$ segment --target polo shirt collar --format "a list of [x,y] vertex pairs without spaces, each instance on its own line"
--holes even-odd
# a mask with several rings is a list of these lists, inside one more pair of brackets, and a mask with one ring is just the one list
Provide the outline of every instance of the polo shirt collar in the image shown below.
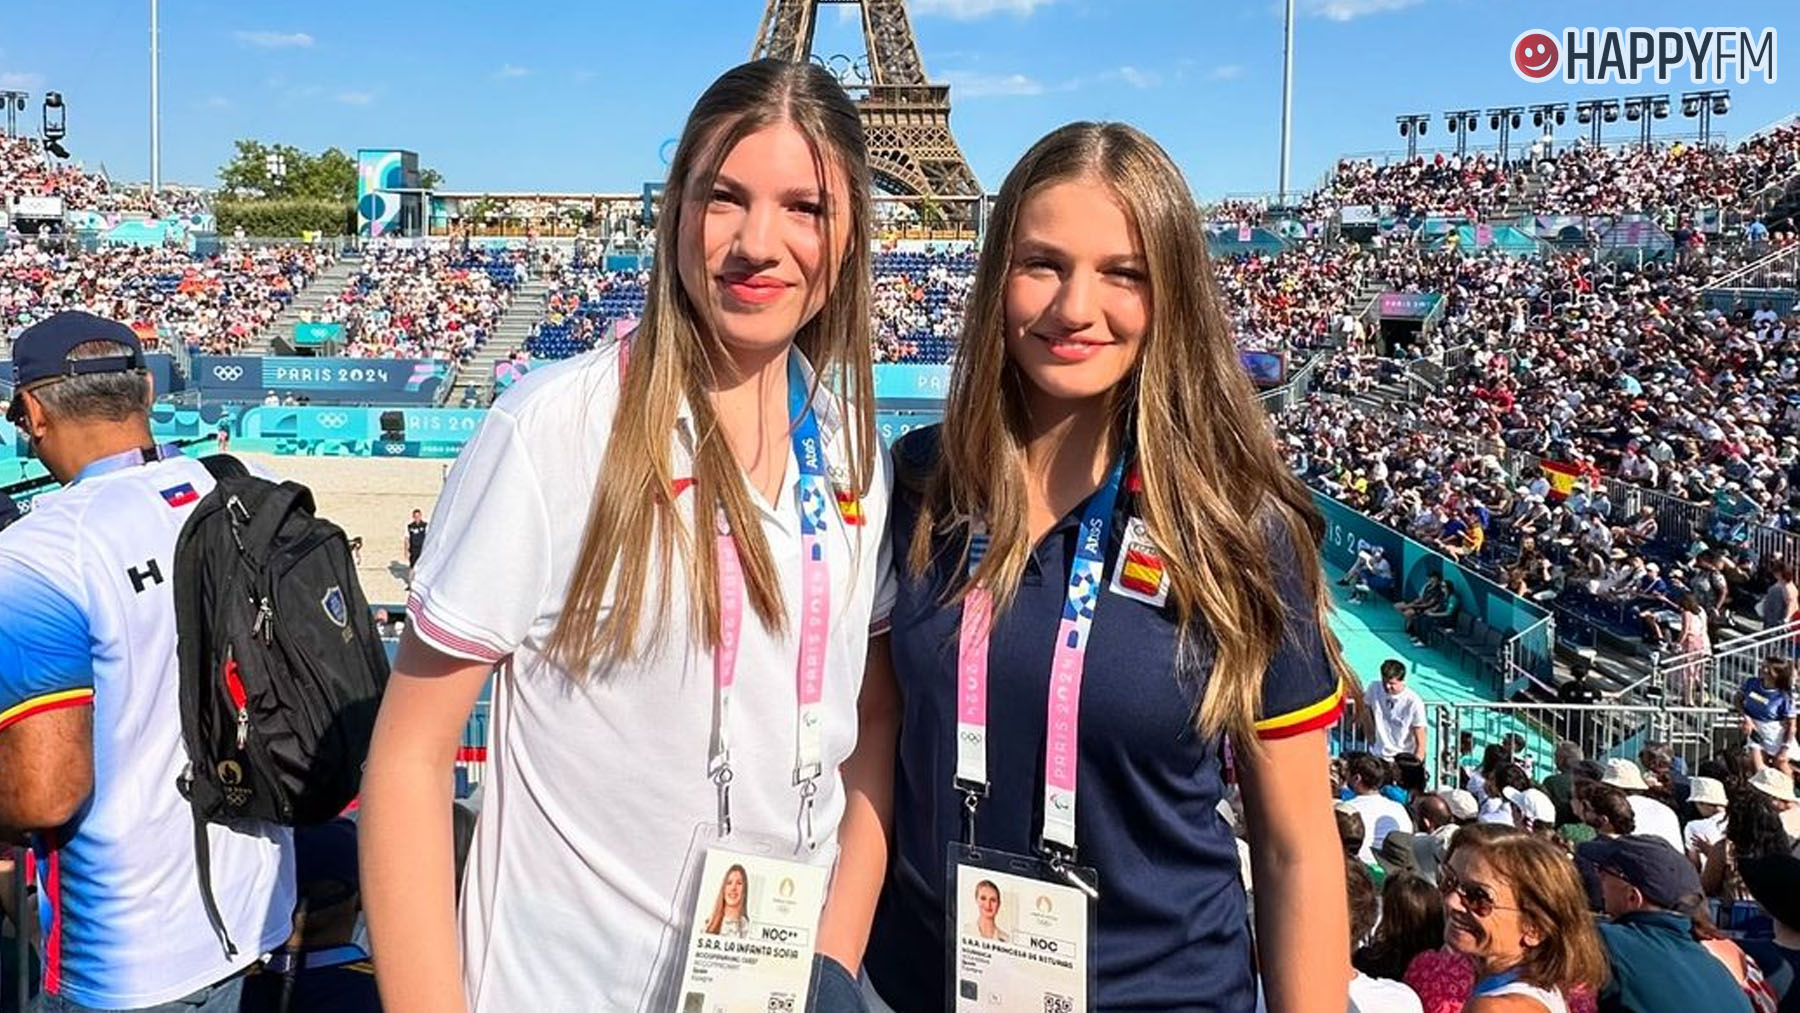
[[[839,396],[826,385],[814,386],[816,374],[814,367],[799,348],[795,347],[789,353],[798,363],[801,374],[813,394],[811,405],[820,429],[820,434],[829,444],[843,428],[845,412]],[[677,424],[685,431],[691,433],[693,418],[692,407],[687,398],[683,396],[677,407]]]

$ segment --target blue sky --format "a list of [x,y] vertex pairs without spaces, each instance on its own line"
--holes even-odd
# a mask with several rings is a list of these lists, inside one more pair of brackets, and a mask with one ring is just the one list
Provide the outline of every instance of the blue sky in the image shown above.
[[[209,184],[235,138],[250,137],[309,148],[407,147],[445,174],[447,189],[635,191],[664,172],[658,150],[679,129],[689,104],[719,71],[747,57],[763,0],[511,0],[452,0],[391,4],[337,0],[163,0],[163,176],[172,181]],[[1202,197],[1275,189],[1283,32],[1279,0],[908,0],[929,74],[952,87],[954,129],[981,182],[995,190],[1014,159],[1042,133],[1072,118],[1131,120],[1165,143]],[[1739,137],[1800,109],[1799,63],[1800,29],[1800,3],[1790,0],[1584,2],[1525,0],[1298,0],[1292,182],[1310,188],[1338,154],[1401,148],[1393,116],[1422,110],[1435,114],[1427,143],[1443,143],[1442,110],[1682,90],[1681,86],[1531,84],[1514,75],[1510,44],[1525,29],[1576,27],[1724,25],[1778,29],[1778,83],[1732,84],[1733,108],[1717,127]],[[34,129],[40,92],[59,89],[68,101],[69,147],[76,157],[126,180],[148,178],[147,0],[8,0],[0,28],[0,86],[32,91]],[[842,8],[822,11],[819,50],[858,54],[861,38]],[[1635,136],[1635,127],[1620,121],[1608,136]],[[1660,125],[1675,131],[1693,127],[1676,116]],[[1474,141],[1492,143],[1484,124]]]

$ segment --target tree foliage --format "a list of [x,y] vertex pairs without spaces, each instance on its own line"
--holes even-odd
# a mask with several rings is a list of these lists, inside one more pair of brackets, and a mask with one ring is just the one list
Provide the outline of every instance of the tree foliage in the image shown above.
[[[234,141],[234,154],[218,171],[225,199],[242,201],[281,200],[353,202],[356,196],[357,168],[354,156],[334,146],[313,154],[287,144],[269,144],[252,138]],[[420,186],[429,189],[442,185],[442,175],[432,168],[420,169]],[[278,155],[285,172],[279,175],[270,174],[270,155]]]

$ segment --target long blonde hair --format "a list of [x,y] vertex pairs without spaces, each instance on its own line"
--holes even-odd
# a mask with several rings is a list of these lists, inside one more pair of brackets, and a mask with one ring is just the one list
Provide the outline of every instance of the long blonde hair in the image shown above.
[[[1307,492],[1280,457],[1221,310],[1197,207],[1173,160],[1149,137],[1125,124],[1074,123],[1040,140],[1011,171],[993,205],[957,352],[942,427],[942,457],[926,488],[909,563],[915,577],[931,567],[933,533],[947,531],[971,516],[984,519],[991,542],[977,570],[952,591],[953,600],[978,583],[991,590],[998,610],[1008,605],[1030,557],[1024,449],[1030,435],[1024,376],[1005,351],[1004,300],[1016,223],[1024,202],[1043,187],[1072,180],[1097,179],[1112,189],[1143,242],[1151,293],[1151,321],[1137,364],[1111,395],[1116,442],[1133,449],[1141,484],[1138,507],[1164,560],[1182,635],[1183,655],[1200,646],[1210,655],[1211,671],[1195,721],[1203,735],[1229,734],[1252,750],[1262,682],[1289,625],[1276,579],[1279,570],[1296,565],[1333,669],[1343,672],[1336,641],[1324,624],[1328,595],[1316,559],[1324,525]],[[1272,562],[1286,542],[1296,558]]]
[[[774,124],[791,123],[809,142],[822,189],[831,178],[827,165],[840,169],[848,191],[846,217],[824,216],[824,248],[833,251],[838,228],[847,232],[844,261],[823,266],[814,284],[831,286],[820,312],[800,327],[793,345],[814,365],[817,383],[829,382],[844,403],[849,480],[856,490],[867,490],[874,471],[875,439],[871,361],[869,179],[865,140],[858,111],[831,74],[814,64],[761,59],[729,70],[708,88],[690,114],[671,163],[656,233],[658,254],[650,272],[644,316],[634,332],[611,435],[564,606],[546,653],[575,678],[638,654],[646,617],[667,614],[670,582],[654,578],[680,564],[689,576],[691,623],[712,646],[719,638],[718,574],[712,539],[715,504],[726,516],[743,562],[747,602],[768,630],[781,631],[787,623],[776,570],[743,477],[706,396],[723,353],[720,341],[682,285],[679,268],[683,219],[702,210],[724,160],[742,138]],[[693,530],[677,511],[671,444],[682,404],[692,413]],[[609,587],[613,588],[611,610],[600,616]],[[821,204],[834,208],[834,194],[823,193]]]

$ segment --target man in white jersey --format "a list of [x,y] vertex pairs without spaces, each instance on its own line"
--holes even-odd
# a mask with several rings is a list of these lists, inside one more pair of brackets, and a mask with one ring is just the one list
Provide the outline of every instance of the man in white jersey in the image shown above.
[[153,393],[138,340],[129,327],[88,314],[65,311],[25,330],[14,344],[15,396],[7,413],[63,488],[37,498],[30,513],[0,538],[0,791],[0,835],[30,834],[39,898],[43,954],[42,1010],[236,1011],[245,973],[289,935],[295,903],[291,835],[285,829],[209,827],[214,897],[237,952],[230,954],[206,915],[197,874],[191,809],[176,787],[188,759],[181,734],[173,577],[175,543],[188,514],[214,483],[202,464],[154,446],[147,422]]

